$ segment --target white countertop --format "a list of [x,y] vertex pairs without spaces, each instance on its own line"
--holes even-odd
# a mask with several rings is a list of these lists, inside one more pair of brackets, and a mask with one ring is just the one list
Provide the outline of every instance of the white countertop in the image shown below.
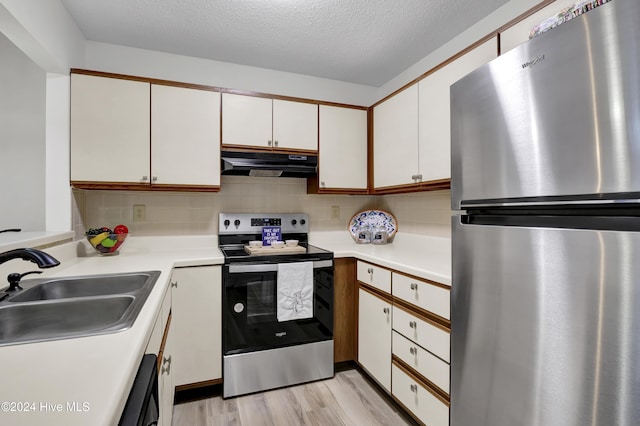
[[352,257],[373,263],[443,284],[451,286],[451,240],[448,238],[399,233],[395,235],[393,242],[385,245],[363,244],[356,244],[348,232],[335,231],[337,232],[326,232],[310,233],[309,238],[311,244],[334,252],[334,257]]
[[[122,248],[120,255],[111,257],[92,256],[73,258],[78,245],[85,242],[75,242],[45,250],[61,261],[61,266],[47,270],[47,276],[66,276],[107,273],[159,270],[161,274],[133,326],[125,331],[89,337],[0,347],[0,362],[2,374],[2,385],[0,389],[0,424],[25,425],[59,424],[70,425],[113,425],[118,423],[136,372],[150,336],[168,284],[172,268],[176,266],[223,264],[223,257],[217,246],[217,237],[198,237],[183,239],[175,237],[131,237]],[[7,402],[17,411],[6,411]],[[73,411],[75,402],[80,411]],[[5,264],[16,262],[29,263],[16,260]]]
[[64,232],[51,232],[43,231],[41,232],[6,232],[0,233],[0,252],[2,252],[17,248],[30,247],[36,247],[68,239],[72,239],[74,236],[74,232],[70,231]]
[[[2,374],[2,385],[0,389],[0,424],[25,425],[57,424],[72,425],[112,425],[118,422],[167,289],[172,268],[189,266],[222,264],[224,260],[216,236],[196,237],[130,237],[122,247],[120,255],[111,257],[101,257],[92,252],[85,241],[68,243],[44,250],[62,261],[60,266],[44,271],[43,276],[68,276],[107,273],[159,270],[161,274],[133,326],[127,331],[89,337],[0,347],[0,362]],[[335,257],[353,257],[445,284],[451,284],[451,244],[449,239],[398,233],[391,245],[357,245],[346,231],[310,233],[310,243],[334,252]],[[15,259],[0,266],[0,274],[7,276],[5,272],[22,272],[34,269],[31,263]],[[5,411],[7,401],[15,411]]]

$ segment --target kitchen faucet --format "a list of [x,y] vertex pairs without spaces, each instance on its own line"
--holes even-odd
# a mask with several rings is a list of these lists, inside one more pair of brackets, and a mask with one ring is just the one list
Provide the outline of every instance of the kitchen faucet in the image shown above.
[[[49,268],[57,266],[61,263],[52,256],[40,250],[29,248],[20,248],[1,253],[0,254],[0,265],[10,260],[18,258],[36,263],[39,268]],[[12,292],[22,289],[19,284],[21,278],[27,274],[36,273],[41,273],[41,271],[32,271],[23,274],[13,273],[7,277],[10,285],[6,292]]]

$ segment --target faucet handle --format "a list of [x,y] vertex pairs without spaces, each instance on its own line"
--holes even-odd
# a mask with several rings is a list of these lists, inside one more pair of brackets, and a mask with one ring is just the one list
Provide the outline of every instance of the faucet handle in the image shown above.
[[41,274],[42,271],[35,270],[33,271],[29,271],[21,274],[19,273],[12,273],[7,276],[10,286],[7,290],[7,292],[22,290],[22,287],[19,285],[20,281],[24,276],[32,274]]

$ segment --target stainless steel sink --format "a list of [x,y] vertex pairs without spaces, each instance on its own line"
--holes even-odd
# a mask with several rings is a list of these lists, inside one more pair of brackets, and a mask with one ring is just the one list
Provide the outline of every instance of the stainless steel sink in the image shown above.
[[0,303],[0,346],[41,341],[90,336],[126,330],[132,326],[160,274],[159,270],[137,273],[96,275],[88,276],[26,280],[22,284],[25,290],[10,295]]
[[29,301],[58,299],[80,297],[86,297],[137,292],[149,283],[150,273],[139,273],[93,276],[84,276],[50,280],[45,280],[40,284],[20,292],[7,300],[13,302],[25,302]]

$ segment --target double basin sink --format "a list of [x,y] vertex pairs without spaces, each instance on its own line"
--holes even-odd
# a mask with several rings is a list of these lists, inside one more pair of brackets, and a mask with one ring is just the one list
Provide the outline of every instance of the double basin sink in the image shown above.
[[[133,324],[160,275],[159,271],[142,272],[26,280],[21,283],[25,289],[14,293],[9,293],[0,303],[0,346],[41,341],[83,337],[120,331],[130,328]],[[5,293],[0,292],[0,298]]]

